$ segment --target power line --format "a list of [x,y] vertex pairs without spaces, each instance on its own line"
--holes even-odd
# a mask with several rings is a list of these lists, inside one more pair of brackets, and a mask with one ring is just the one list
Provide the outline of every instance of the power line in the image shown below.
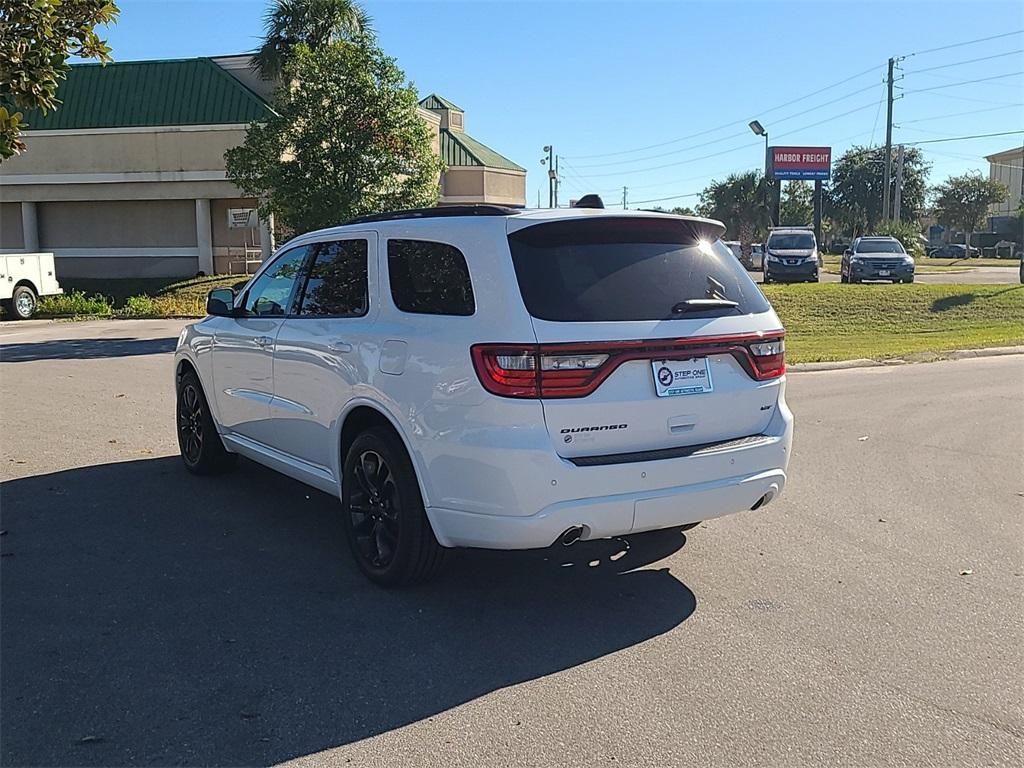
[[923,122],[928,122],[968,115],[972,115],[983,114],[988,112],[999,111],[1014,108],[1019,108],[1024,107],[1024,102],[1011,104],[983,109],[970,110],[954,113],[947,113],[940,115],[903,121],[896,125],[901,128],[906,125]]
[[938,143],[997,137],[1024,134],[1024,130],[1019,130],[1015,131],[1010,131],[993,133],[962,136],[925,140],[914,142],[901,142],[908,146],[916,146],[924,144]]
[[901,58],[909,58],[915,56],[927,54],[988,41],[1008,37],[1015,35],[1024,34],[1024,29],[971,40],[959,42],[947,45],[906,54]]
[[1017,54],[1024,53],[1024,48],[1014,50],[988,56],[971,59],[920,69],[905,71],[905,75],[926,73],[927,72],[991,60]]
[[1015,106],[1015,103],[1000,101],[994,101],[990,99],[981,99],[974,97],[969,97],[958,95],[937,92],[933,90],[927,90],[925,91],[915,91],[912,93],[924,93],[929,96],[935,96],[943,98],[973,103],[977,103],[1006,106]]
[[[655,144],[612,152],[584,155],[569,156],[574,160],[611,157],[654,149],[706,135],[740,123],[740,120],[734,120],[697,133],[691,134]],[[805,95],[764,110],[759,111],[759,115],[769,114],[785,107],[812,97],[831,89],[839,86],[877,70],[879,66],[875,65],[867,69]]]
[[1024,75],[1024,71],[1016,71],[1018,72],[1007,73],[988,77],[950,83],[942,85],[908,91],[904,91],[904,95],[932,91],[953,87],[984,82],[1012,77],[1016,77]]

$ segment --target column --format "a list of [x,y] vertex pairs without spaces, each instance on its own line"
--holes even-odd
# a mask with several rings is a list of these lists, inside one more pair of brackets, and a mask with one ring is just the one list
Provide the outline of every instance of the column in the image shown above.
[[273,215],[271,213],[266,219],[260,217],[259,222],[261,257],[263,261],[267,261],[272,254],[275,248],[273,229],[274,223]]
[[37,204],[34,202],[23,201],[21,204],[22,228],[23,232],[23,247],[24,251],[30,253],[39,251],[39,237],[37,215]]
[[215,275],[212,242],[212,229],[209,199],[195,199],[196,228],[198,255],[198,270],[208,275]]

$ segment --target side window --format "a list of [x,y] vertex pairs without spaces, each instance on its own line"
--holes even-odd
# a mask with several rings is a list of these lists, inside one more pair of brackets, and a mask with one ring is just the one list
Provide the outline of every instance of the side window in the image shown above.
[[402,311],[412,313],[469,316],[475,313],[475,300],[465,257],[457,248],[443,243],[411,240],[388,240],[388,264],[391,294],[397,308]]
[[248,316],[283,316],[288,314],[289,303],[308,252],[308,246],[301,246],[284,252],[252,285],[247,292],[244,307]]
[[356,317],[365,315],[368,310],[368,242],[364,239],[353,239],[318,244],[317,251],[306,285],[298,314],[304,317],[317,316]]

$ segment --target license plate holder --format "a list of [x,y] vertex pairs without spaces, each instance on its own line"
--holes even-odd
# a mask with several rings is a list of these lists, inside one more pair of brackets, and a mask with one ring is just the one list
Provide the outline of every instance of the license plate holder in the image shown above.
[[881,276],[886,277],[890,275],[890,270],[885,269],[883,270],[879,270],[878,272],[879,276]]
[[652,371],[657,397],[663,397],[712,393],[713,387],[709,360],[706,356],[680,360],[652,360]]

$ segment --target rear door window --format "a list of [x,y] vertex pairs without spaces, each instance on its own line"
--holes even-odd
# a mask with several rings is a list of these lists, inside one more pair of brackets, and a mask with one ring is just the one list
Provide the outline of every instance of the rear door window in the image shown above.
[[297,314],[303,317],[357,317],[365,315],[368,310],[368,246],[365,238],[318,243],[315,257],[308,276]]
[[475,299],[465,258],[461,251],[453,246],[439,242],[397,239],[388,240],[388,265],[391,294],[396,307],[403,312],[426,314],[468,316],[475,313]]
[[[513,232],[508,237],[518,283],[525,305],[534,318],[564,322],[633,321],[679,319],[765,312],[770,305],[724,243],[703,241],[693,225],[672,219],[603,217],[599,219],[578,219],[535,225]],[[717,299],[736,301],[738,306],[676,313],[673,308],[689,299]]]

